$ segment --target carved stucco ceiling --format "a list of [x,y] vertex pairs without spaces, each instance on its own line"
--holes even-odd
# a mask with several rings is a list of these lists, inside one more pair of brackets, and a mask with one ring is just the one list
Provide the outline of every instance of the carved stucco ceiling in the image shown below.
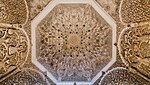
[[90,81],[112,60],[112,29],[110,25],[97,13],[93,7],[88,4],[60,4],[56,6],[55,6],[38,25],[35,29],[36,35],[36,55],[37,61],[41,64],[59,81]]
[[[148,85],[147,80],[149,81],[150,75],[150,62],[149,64],[150,58],[150,37],[149,12],[150,14],[149,0],[104,0],[106,1],[98,0],[31,0],[0,0],[0,85],[10,85],[15,84],[20,85],[24,84],[31,85],[38,85],[40,84],[45,85],[49,85],[49,81],[53,85],[57,84],[58,85],[73,85],[74,81],[78,85],[93,85],[96,80],[96,85],[97,85],[100,80],[100,85],[141,85]],[[116,45],[118,48],[118,55],[116,55],[116,49]],[[116,37],[119,37],[117,44]],[[116,21],[111,18],[112,16]],[[68,3],[66,4],[60,4],[62,3]],[[118,66],[124,66],[122,67],[116,67]],[[117,25],[117,31],[116,28],[116,23]],[[32,20],[31,22],[27,20]],[[30,42],[32,46],[31,49]],[[31,42],[35,40],[35,42]],[[112,69],[108,71],[108,69]]]

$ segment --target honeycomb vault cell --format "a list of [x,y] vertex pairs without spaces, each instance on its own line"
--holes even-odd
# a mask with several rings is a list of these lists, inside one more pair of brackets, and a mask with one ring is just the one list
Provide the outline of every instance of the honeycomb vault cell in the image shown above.
[[52,10],[38,25],[35,30],[36,30],[36,55],[37,61],[41,64],[59,81],[90,81],[111,61],[112,57],[112,29],[108,23],[97,13],[93,7],[87,4],[60,4],[56,6],[52,9]]

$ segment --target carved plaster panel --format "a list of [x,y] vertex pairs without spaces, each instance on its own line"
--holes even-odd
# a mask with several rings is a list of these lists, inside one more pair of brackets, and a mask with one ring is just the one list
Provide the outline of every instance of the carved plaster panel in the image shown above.
[[28,42],[29,42],[25,33],[22,29],[10,28],[5,28],[1,27],[0,30],[0,78],[2,78],[8,74],[8,73],[13,71],[15,69],[19,67],[22,67],[24,64],[27,58],[29,50]]
[[131,23],[137,23],[141,22],[150,21],[150,1],[148,0],[122,0],[120,6],[119,10],[121,22],[125,24],[126,22],[126,24]]
[[134,85],[149,85],[150,79],[150,15],[150,0],[0,0],[0,85],[68,85]]
[[150,78],[150,26],[149,24],[145,24],[147,25],[144,25],[136,27],[127,28],[123,30],[120,36],[119,41],[119,53],[124,63],[128,66],[135,69],[136,70],[143,75],[148,78]]
[[27,22],[28,16],[28,9],[27,5],[26,0],[0,0],[0,23],[15,24],[25,24]]
[[49,85],[49,83],[43,74],[36,70],[32,69],[23,69],[18,72],[12,75],[8,78],[4,80],[4,81],[0,83],[2,85],[13,85],[11,84],[16,85]]
[[125,68],[121,67],[118,67],[114,68],[106,73],[99,84],[100,85],[149,85],[148,81],[145,80],[139,76],[130,72]]

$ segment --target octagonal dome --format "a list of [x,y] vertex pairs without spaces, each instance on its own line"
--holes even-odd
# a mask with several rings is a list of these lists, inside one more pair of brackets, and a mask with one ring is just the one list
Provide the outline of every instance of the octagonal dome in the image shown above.
[[[115,58],[115,48],[113,44],[115,43],[115,31],[114,27],[109,24],[106,21],[99,13],[98,11],[89,4],[85,3],[60,3],[62,4],[58,4],[51,10],[42,18],[41,19],[40,15],[42,16],[42,13],[32,22],[32,39],[33,45],[32,49],[33,53],[32,54],[32,62],[39,68],[44,72],[47,72],[48,76],[53,80],[54,78],[55,83],[66,82],[92,82],[99,78],[101,76],[101,72],[106,70],[113,64],[116,59]],[[42,21],[37,21],[38,19]],[[103,16],[105,15],[102,12]],[[46,11],[46,7],[44,12]]]

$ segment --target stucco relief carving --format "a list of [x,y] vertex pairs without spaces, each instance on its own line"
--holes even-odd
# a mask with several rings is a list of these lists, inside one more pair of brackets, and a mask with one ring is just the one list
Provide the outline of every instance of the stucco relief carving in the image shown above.
[[121,67],[118,67],[114,68],[106,73],[99,84],[100,85],[147,85],[150,83],[148,82],[139,76],[135,74],[130,72],[128,69]]
[[49,85],[49,84],[47,80],[43,74],[38,71],[34,69],[29,69],[25,68],[16,73],[12,75],[8,78],[6,79],[2,82],[0,83],[3,85],[13,85],[11,84],[16,85]]
[[30,3],[31,8],[30,13],[30,18],[31,20],[35,18],[46,6],[47,4],[48,6],[48,2],[49,3],[53,0],[31,0]]
[[101,17],[90,5],[86,4],[62,4],[57,6],[41,21],[36,30],[36,38],[37,57],[38,61],[46,67],[58,80],[63,81],[68,81],[77,80],[82,81],[84,80],[89,81],[107,64],[111,59],[112,55],[111,51],[112,45],[112,31],[110,27]]
[[135,69],[140,73],[143,75],[144,75],[149,78],[150,78],[150,26],[149,24],[145,24],[147,25],[144,25],[136,27],[127,28],[121,33],[119,41],[119,49],[120,55],[125,64],[130,67]]
[[25,24],[27,22],[28,16],[28,10],[26,2],[26,0],[0,0],[0,23],[15,24]]
[[119,10],[120,12],[120,19],[123,24],[134,23],[145,22],[150,21],[150,1],[148,0],[122,0],[120,6]]
[[150,79],[150,23],[149,25],[150,17],[150,0],[0,0],[0,85],[45,85],[49,85],[49,81],[53,85],[99,85],[149,85]]
[[9,28],[1,27],[0,30],[0,77],[2,77],[13,70],[17,68],[22,66],[25,62],[28,55],[28,41],[26,36],[22,30],[14,28]]

